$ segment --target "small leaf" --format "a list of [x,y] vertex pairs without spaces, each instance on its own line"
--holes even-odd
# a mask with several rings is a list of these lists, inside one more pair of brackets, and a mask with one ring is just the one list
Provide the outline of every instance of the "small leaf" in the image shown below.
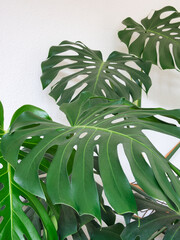
[[[154,64],[158,65],[162,67],[162,69],[180,69],[180,54],[179,56],[180,48],[180,22],[179,20],[180,14],[174,7],[168,6],[154,12],[153,16],[150,18],[146,17],[141,21],[142,25],[138,24],[134,20],[130,18],[126,18],[123,22],[124,25],[126,25],[126,28],[118,33],[120,40],[126,44],[128,48],[130,53],[143,58],[143,60],[150,61]],[[171,14],[165,17],[162,17],[163,14],[166,14],[170,12]],[[134,33],[138,34],[138,37],[134,39],[133,35]]]

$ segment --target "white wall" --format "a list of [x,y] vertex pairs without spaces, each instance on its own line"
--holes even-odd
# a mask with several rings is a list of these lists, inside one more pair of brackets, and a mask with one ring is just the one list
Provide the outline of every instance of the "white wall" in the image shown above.
[[[152,9],[159,9],[164,6],[168,5],[172,5],[180,11],[180,0],[174,0],[170,1],[164,0],[153,0],[149,1],[141,0],[108,0],[25,0],[6,0],[1,2],[0,7],[0,97],[5,109],[5,113],[6,129],[14,111],[23,104],[33,104],[46,110],[54,120],[64,122],[66,118],[59,111],[53,100],[47,95],[48,90],[42,91],[40,80],[41,71],[40,64],[47,56],[48,50],[51,45],[56,45],[65,39],[73,41],[79,40],[85,43],[89,48],[101,50],[106,58],[113,50],[126,51],[125,45],[120,43],[116,33],[123,27],[121,21],[126,17],[130,16],[137,21],[147,16]],[[154,107],[159,106],[167,108],[180,108],[180,103],[179,99],[180,93],[180,73],[173,71],[162,71],[155,66],[151,74],[153,86],[149,92],[148,98],[143,96],[143,106]],[[178,140],[167,139],[153,135],[151,137],[157,141],[155,143],[164,155]],[[180,154],[175,155],[177,160]]]

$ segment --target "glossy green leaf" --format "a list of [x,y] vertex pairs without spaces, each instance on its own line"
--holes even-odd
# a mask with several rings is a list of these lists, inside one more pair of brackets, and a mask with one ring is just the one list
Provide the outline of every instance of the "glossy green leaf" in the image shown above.
[[[42,70],[43,74],[41,78],[43,88],[45,88],[57,77],[59,81],[53,86],[50,95],[56,100],[58,105],[60,105],[65,102],[70,102],[75,98],[77,89],[79,92],[87,91],[94,95],[115,99],[119,99],[120,97],[124,97],[128,100],[131,96],[133,100],[139,99],[141,94],[141,85],[145,90],[147,92],[151,85],[151,81],[148,75],[150,69],[150,65],[135,57],[124,53],[116,52],[112,52],[106,61],[103,61],[101,52],[92,50],[90,49],[80,42],[75,43],[67,41],[62,41],[59,46],[54,46],[50,48],[48,59],[42,63]],[[130,67],[131,63],[135,63],[136,68]],[[58,74],[65,70],[65,75]]]
[[[71,206],[81,214],[90,214],[101,220],[99,199],[95,182],[93,176],[93,160],[94,150],[98,145],[98,162],[104,189],[109,202],[117,213],[136,212],[136,203],[129,184],[120,164],[121,160],[121,152],[119,160],[117,148],[122,146],[130,164],[134,176],[140,186],[152,197],[166,201],[169,206],[179,212],[180,206],[180,185],[179,181],[165,159],[155,148],[143,133],[145,129],[152,130],[180,138],[180,129],[175,125],[167,123],[156,118],[156,115],[160,115],[175,119],[180,121],[180,110],[146,109],[141,109],[131,104],[127,105],[122,105],[122,100],[95,106],[81,113],[75,125],[71,127],[62,125],[39,117],[29,112],[22,114],[12,126],[10,133],[4,136],[2,148],[5,157],[13,166],[16,170],[15,179],[21,186],[35,195],[43,197],[43,193],[37,173],[41,162],[47,151],[53,146],[57,146],[57,150],[55,154],[47,174],[47,190],[49,195],[54,203],[60,203]],[[28,137],[37,135],[44,136],[41,140],[23,160],[20,164],[17,163],[19,148]],[[72,174],[69,179],[67,168],[67,163],[73,150],[77,149],[75,154]]]
[[63,240],[70,235],[71,235],[77,232],[78,230],[78,224],[75,212],[73,209],[67,206],[63,205],[61,205],[60,215],[59,226],[58,230],[60,238],[61,239]]
[[[14,172],[13,168],[4,159],[0,151],[0,240],[15,239],[20,240],[26,238],[29,240],[41,239],[41,235],[39,234],[44,228],[47,233],[47,239],[57,239],[56,231],[46,211],[43,206],[37,198],[23,189],[13,180]],[[4,135],[3,127],[3,108],[1,104],[0,109],[0,123],[0,138]],[[44,227],[42,227],[42,222],[43,224]]]
[[12,118],[11,121],[10,126],[22,113],[27,111],[32,112],[38,116],[46,119],[51,119],[49,115],[43,110],[35,106],[31,105],[24,105],[21,107],[14,113]]
[[142,218],[140,221],[140,226],[138,221],[135,221],[127,225],[127,226],[124,230],[121,236],[123,240],[127,240],[136,239],[136,237],[138,237],[142,240],[148,240],[146,239],[152,240],[156,237],[160,235],[162,232],[164,235],[163,240],[176,240],[180,239],[180,215],[173,211],[167,207],[149,198],[144,197],[140,194],[136,195],[136,199],[138,207],[138,210],[142,210],[146,209],[153,210],[154,212],[146,217]]
[[[126,44],[128,48],[130,53],[143,58],[143,60],[148,60],[155,64],[160,66],[164,69],[171,69],[175,68],[180,69],[180,22],[179,20],[180,14],[174,7],[168,6],[154,12],[153,16],[149,18],[147,17],[142,20],[140,25],[131,18],[126,18],[123,22],[124,25],[126,25],[126,28],[118,33],[120,40]],[[132,35],[136,32],[136,38]]]

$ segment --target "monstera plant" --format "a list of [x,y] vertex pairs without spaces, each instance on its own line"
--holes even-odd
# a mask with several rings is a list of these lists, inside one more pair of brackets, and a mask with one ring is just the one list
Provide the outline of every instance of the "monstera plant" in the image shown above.
[[[164,119],[173,119],[175,123],[180,123],[180,109],[168,110],[160,108],[140,108],[141,91],[148,92],[151,85],[149,74],[152,64],[157,64],[164,69],[173,68],[180,69],[180,22],[176,21],[180,15],[173,7],[167,7],[155,12],[152,17],[143,19],[141,25],[129,18],[122,22],[128,27],[118,33],[119,37],[128,47],[129,53],[114,52],[104,61],[101,52],[92,50],[80,42],[63,41],[57,46],[51,46],[47,60],[42,63],[42,75],[41,80],[43,88],[53,84],[50,93],[67,117],[69,125],[53,122],[47,113],[37,107],[26,105],[17,110],[12,118],[9,129],[6,133],[3,128],[3,108],[0,104],[0,132],[2,140],[1,144],[0,171],[0,240],[17,239],[34,240],[39,239],[62,240],[67,239],[71,234],[71,239],[78,240],[110,240],[154,239],[162,233],[165,240],[180,238],[180,170],[169,161],[180,144],[177,145],[170,155],[166,158],[158,151],[145,134],[143,130],[149,130],[180,138],[180,129],[177,124],[170,123]],[[126,157],[136,181],[135,185],[129,182],[123,170],[122,161],[124,153]],[[151,210],[149,214],[141,216],[139,212],[146,209]],[[124,216],[125,225],[118,221],[117,215]],[[136,38],[132,38],[135,32],[140,35]]]

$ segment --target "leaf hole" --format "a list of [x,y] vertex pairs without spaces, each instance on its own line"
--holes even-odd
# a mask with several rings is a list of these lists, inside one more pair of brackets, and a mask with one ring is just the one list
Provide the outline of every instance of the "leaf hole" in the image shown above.
[[96,141],[100,139],[101,135],[97,135],[94,139]]
[[175,38],[173,39],[180,40],[180,37],[173,37]]
[[[121,79],[115,75],[113,75],[114,79],[115,79],[120,83],[125,86],[126,86],[126,83]],[[127,75],[127,72],[124,71],[122,69],[121,72],[124,72],[122,73],[123,75]],[[125,74],[123,74],[124,73],[125,72]],[[129,79],[129,76],[128,77]]]
[[167,179],[171,184],[171,180],[168,173],[165,173]]
[[97,120],[93,122],[93,124],[97,123]]
[[69,80],[65,88],[63,89],[65,90],[71,88],[79,83],[88,77],[88,75],[86,74],[82,74],[84,75],[78,75],[78,77],[76,78],[72,78],[74,79]]
[[6,205],[3,205],[0,209],[0,211],[4,210],[6,207]]
[[4,188],[4,184],[2,183],[0,183],[0,191]]
[[77,151],[77,145],[74,145],[73,148],[74,149]]
[[145,152],[143,152],[141,153],[143,158],[149,166],[151,166],[147,155]]
[[159,39],[163,39],[163,37],[161,36],[159,36]]
[[79,138],[81,139],[85,137],[88,133],[89,132],[85,132],[81,134],[80,134]]
[[92,69],[96,68],[96,66],[86,66],[86,69]]
[[3,164],[1,162],[0,164],[0,169],[2,169],[3,168]]
[[95,62],[93,61],[84,60],[83,62],[86,63],[91,64],[95,64]]
[[71,101],[74,100],[74,99],[81,91],[85,89],[88,84],[87,83],[83,83],[79,88],[77,88],[71,98]]
[[178,33],[176,32],[171,32],[170,35],[178,35]]
[[112,66],[108,66],[108,69],[116,69]]
[[109,80],[107,79],[105,79],[106,84],[111,88],[112,88]]
[[0,224],[1,224],[4,218],[3,216],[0,216]]
[[62,67],[64,66],[64,70],[66,67],[70,67],[68,65],[74,64],[78,62],[70,59],[65,59],[61,61],[60,61],[56,64],[53,66],[53,68]]
[[124,118],[120,118],[113,120],[111,123],[113,124],[121,122],[125,121],[124,120]]
[[104,119],[107,119],[113,117],[115,116],[113,114],[109,114],[105,116],[104,115]]
[[43,139],[44,137],[45,136],[40,136],[40,139]]
[[137,32],[133,32],[133,33],[130,40],[129,45],[130,46],[140,35],[141,34]]
[[20,194],[19,198],[22,203],[29,203],[29,200],[21,195]]
[[119,161],[123,171],[128,179],[129,182],[134,182],[135,180],[133,175],[132,172],[130,165],[130,164],[127,157],[124,148],[125,150],[125,148],[122,143],[119,143],[117,146],[117,152]]
[[20,164],[22,160],[23,159],[18,159],[17,163]]
[[164,25],[160,25],[156,28],[159,29],[160,29],[164,27],[166,25],[162,24]]
[[30,136],[25,139],[32,139],[32,136]]
[[167,11],[160,14],[160,19],[164,19],[168,17],[174,13],[174,11]]
[[171,30],[171,28],[166,28],[162,29],[162,32],[166,32]]
[[171,19],[169,23],[171,24],[178,23],[180,22],[180,17],[176,17],[176,18]]
[[157,115],[154,115],[155,118],[159,120],[165,122],[163,123],[173,124],[177,126],[178,127],[180,127],[180,125],[177,120],[173,119],[169,117],[164,116],[156,114]]
[[101,90],[102,92],[105,97],[106,97],[106,93],[102,88]]
[[137,126],[131,125],[127,125],[129,126],[124,126],[124,128],[135,128]]
[[[68,56],[79,56],[79,55],[76,51],[70,50],[66,50],[68,51],[64,51],[59,53],[54,54],[57,56],[63,56],[61,55],[65,56],[63,55]],[[67,44],[67,46],[68,46],[68,45]],[[51,52],[51,49],[50,50]]]
[[150,38],[148,36],[145,40],[144,47],[145,48],[147,44],[148,43]]
[[92,57],[86,56],[83,57],[87,59],[92,59]]
[[155,36],[155,34],[154,33],[150,33],[150,36]]

